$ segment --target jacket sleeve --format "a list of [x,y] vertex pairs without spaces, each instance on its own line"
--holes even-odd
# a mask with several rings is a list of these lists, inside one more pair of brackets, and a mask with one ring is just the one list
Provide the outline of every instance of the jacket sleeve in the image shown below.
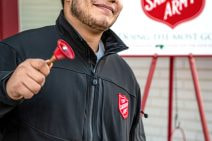
[[22,101],[16,101],[9,98],[6,92],[5,86],[7,81],[13,72],[17,65],[20,60],[16,51],[11,47],[4,43],[0,42],[0,120],[1,122],[1,118],[10,111],[18,104]]
[[138,96],[137,101],[137,106],[136,115],[134,120],[133,125],[130,132],[130,141],[146,141],[145,133],[144,129],[143,124],[141,113],[141,98],[140,89],[138,89],[137,96]]

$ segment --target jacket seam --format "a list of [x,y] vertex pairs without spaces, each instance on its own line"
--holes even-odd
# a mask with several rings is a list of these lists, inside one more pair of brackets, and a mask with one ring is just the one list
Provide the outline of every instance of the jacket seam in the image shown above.
[[58,67],[54,67],[54,66],[51,68],[57,69],[61,69],[71,71],[76,73],[81,74],[92,76],[93,75],[90,75],[87,73],[76,71],[68,68]]
[[100,79],[104,80],[113,84],[124,90],[130,95],[134,97],[136,97],[136,96],[129,92],[130,91],[121,86],[117,84],[111,80],[100,77],[98,78],[102,78]]
[[[100,78],[103,80],[104,80],[113,84],[119,87],[120,88],[125,90],[128,94],[134,96],[132,97],[136,97],[138,96],[131,94],[133,93],[128,92],[130,91],[121,86],[117,84],[111,80],[98,76]],[[73,70],[68,68],[58,67],[54,67],[52,68],[62,69],[70,71],[81,74],[83,74],[91,76],[93,76],[88,74],[89,73],[85,73]]]
[[24,124],[25,126],[29,127],[34,130],[37,131],[37,132],[42,134],[49,138],[53,138],[63,141],[72,141],[70,140],[64,139],[53,135],[43,131],[40,129],[33,126],[29,123],[25,121],[22,121],[23,124],[22,125]]

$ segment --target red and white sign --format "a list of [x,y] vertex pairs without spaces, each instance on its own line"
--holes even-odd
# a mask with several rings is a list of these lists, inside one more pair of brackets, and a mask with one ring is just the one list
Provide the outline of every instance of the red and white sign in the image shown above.
[[203,8],[205,4],[205,0],[141,0],[142,6],[143,9],[146,15],[154,20],[164,23],[173,28],[179,24],[186,21],[190,20],[196,17],[201,13]]
[[126,119],[127,119],[128,115],[128,112],[129,102],[126,96],[120,93],[118,95],[118,103],[119,111],[123,118]]
[[191,55],[189,54],[205,56],[203,55],[207,55],[212,56],[212,23],[211,16],[212,10],[211,6],[212,4],[212,0],[145,0],[133,0],[131,1],[123,1],[123,10],[120,15],[116,23],[112,27],[112,28],[126,44],[130,48],[125,51],[120,53],[121,55],[128,56],[152,56],[156,54],[164,56],[175,55]]

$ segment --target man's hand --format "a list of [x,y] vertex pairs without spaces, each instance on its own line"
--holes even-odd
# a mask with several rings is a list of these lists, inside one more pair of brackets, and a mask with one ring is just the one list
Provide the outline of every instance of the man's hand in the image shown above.
[[27,59],[18,66],[15,70],[12,75],[7,82],[6,86],[6,90],[9,97],[14,100],[18,100],[23,98],[25,99],[29,99],[31,98],[40,91],[41,88],[44,84],[45,83],[45,79],[50,72],[50,68],[52,68],[48,66],[47,61],[40,59]]

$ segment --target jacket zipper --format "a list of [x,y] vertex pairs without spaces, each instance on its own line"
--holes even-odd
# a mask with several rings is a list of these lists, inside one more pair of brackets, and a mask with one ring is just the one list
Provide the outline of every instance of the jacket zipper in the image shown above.
[[93,115],[96,113],[93,113],[94,107],[95,91],[97,84],[98,86],[98,81],[96,75],[96,65],[92,71],[92,75],[93,75],[91,88],[90,93],[91,98],[89,99],[91,99],[90,102],[89,114],[89,118],[88,123],[89,121],[88,128],[88,141],[93,141],[93,123],[92,119],[93,121]]
[[[88,123],[88,136],[86,137],[88,137],[87,140],[88,141],[93,141],[93,134],[92,121],[93,111],[94,99],[95,87],[92,83],[91,90],[91,98],[89,112],[88,118],[89,116],[88,120],[89,118]],[[93,80],[94,82],[94,79]]]
[[[97,70],[98,66],[100,63],[102,59],[111,54],[115,54],[112,52],[108,53],[107,53],[101,58],[100,59],[97,63],[92,71],[93,77],[91,89],[91,96],[89,112],[89,119],[88,123],[89,121],[88,128],[89,126],[88,131],[88,141],[95,141],[92,139],[94,139],[93,135],[94,133],[92,132],[97,131],[96,127],[97,121],[93,120],[95,118],[93,117],[95,114],[95,117],[97,113],[95,113],[94,114],[94,105],[95,103],[98,104],[99,100],[98,102],[99,97],[95,102],[95,95],[96,93],[97,95],[96,88],[98,84],[98,80],[96,74],[97,76]],[[95,110],[95,112],[99,111],[97,110]],[[95,107],[96,108],[98,108],[98,106]]]

